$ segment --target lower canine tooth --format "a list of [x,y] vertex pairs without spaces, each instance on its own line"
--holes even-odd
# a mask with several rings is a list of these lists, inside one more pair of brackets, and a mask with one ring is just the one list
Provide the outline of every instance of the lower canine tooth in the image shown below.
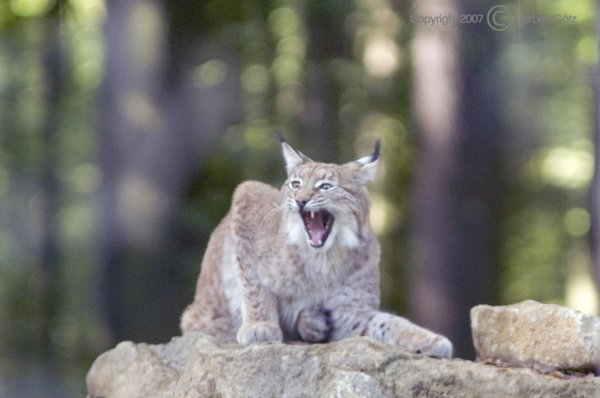
[[314,218],[314,211],[311,211],[311,218]]

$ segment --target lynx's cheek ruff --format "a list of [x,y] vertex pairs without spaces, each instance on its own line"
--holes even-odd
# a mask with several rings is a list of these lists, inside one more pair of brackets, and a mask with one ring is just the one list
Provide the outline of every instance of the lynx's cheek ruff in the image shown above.
[[324,245],[331,231],[335,218],[331,213],[325,210],[300,210],[300,215],[304,225],[308,244],[315,248],[319,248]]

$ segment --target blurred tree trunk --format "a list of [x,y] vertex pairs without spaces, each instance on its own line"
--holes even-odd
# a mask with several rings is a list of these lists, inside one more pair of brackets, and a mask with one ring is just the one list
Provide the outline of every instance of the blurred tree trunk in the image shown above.
[[41,352],[46,356],[52,355],[51,327],[52,319],[57,315],[60,304],[59,257],[59,230],[58,215],[60,207],[60,186],[57,175],[57,156],[59,148],[59,123],[61,111],[61,104],[65,89],[66,81],[65,77],[66,69],[63,48],[61,38],[61,22],[59,16],[60,1],[43,21],[44,26],[45,50],[42,56],[45,106],[41,129],[40,149],[40,207],[40,260],[42,268],[41,298],[43,302],[42,307],[42,327]]
[[[107,5],[108,14],[105,27],[106,58],[104,79],[100,99],[101,115],[98,158],[103,177],[99,195],[101,299],[103,317],[114,340],[133,339],[148,341],[162,341],[177,333],[180,313],[193,296],[183,289],[185,274],[174,238],[175,220],[181,208],[181,197],[208,148],[215,142],[215,137],[239,118],[237,75],[235,65],[236,58],[227,47],[206,39],[201,18],[205,4],[161,1],[130,1],[108,0]],[[195,67],[214,58],[229,64],[221,83],[196,87],[193,72]]]
[[[496,302],[496,274],[497,230],[501,208],[502,185],[500,171],[503,130],[499,116],[501,100],[500,91],[501,78],[493,68],[495,41],[498,34],[483,24],[462,25],[451,24],[444,26],[417,26],[413,45],[415,78],[414,87],[415,92],[414,105],[420,138],[420,158],[417,166],[413,224],[414,234],[410,302],[415,321],[448,336],[455,343],[457,356],[472,357],[473,351],[471,340],[469,311],[475,304]],[[458,15],[462,13],[485,14],[485,5],[479,6],[473,1],[457,1],[425,0],[417,3],[417,14],[422,15]]]
[[119,205],[118,196],[119,184],[128,166],[127,162],[136,151],[136,141],[139,146],[143,137],[143,131],[126,112],[126,101],[133,99],[135,94],[140,101],[146,100],[148,96],[143,90],[150,85],[151,77],[147,76],[157,67],[152,64],[144,67],[137,51],[130,47],[140,33],[133,30],[133,25],[137,20],[132,16],[136,2],[107,1],[107,14],[105,25],[105,75],[100,94],[100,134],[98,140],[98,162],[103,175],[99,198],[99,251],[101,280],[100,286],[102,317],[114,340],[121,340],[129,335],[126,296],[125,257],[127,245],[125,234],[119,219],[118,209]]
[[345,82],[340,82],[336,77],[331,66],[331,60],[336,59],[351,62],[352,46],[353,44],[345,30],[344,21],[353,10],[352,2],[345,3],[311,2],[306,2],[307,52],[306,82],[307,90],[306,107],[307,111],[301,115],[304,126],[305,134],[310,136],[300,145],[308,148],[314,147],[315,151],[313,156],[317,159],[342,162],[348,159],[332,158],[332,154],[336,153],[335,147],[339,148],[341,143],[351,141],[344,137],[344,127],[340,122],[340,118],[335,116],[339,111],[341,93],[344,89]]

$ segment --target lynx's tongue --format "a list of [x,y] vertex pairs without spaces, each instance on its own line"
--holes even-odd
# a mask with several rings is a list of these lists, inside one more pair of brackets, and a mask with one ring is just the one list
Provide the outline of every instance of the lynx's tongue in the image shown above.
[[309,244],[314,247],[320,247],[324,245],[331,229],[334,219],[332,214],[324,210],[318,211],[301,211],[301,215],[303,220],[308,237]]

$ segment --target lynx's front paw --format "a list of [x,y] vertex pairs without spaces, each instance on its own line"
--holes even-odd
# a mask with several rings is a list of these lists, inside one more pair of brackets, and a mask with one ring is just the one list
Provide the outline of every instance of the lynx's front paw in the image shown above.
[[316,343],[327,341],[331,330],[330,317],[329,311],[318,309],[305,309],[300,312],[297,324],[298,331],[303,341]]
[[279,342],[283,340],[282,332],[279,326],[270,322],[255,322],[251,323],[246,323],[242,325],[237,334],[237,339],[238,343],[246,345],[251,344],[265,342]]
[[440,358],[451,358],[453,351],[452,343],[448,339],[429,330],[416,325],[404,318],[385,313],[379,313],[372,318],[369,322],[366,335],[386,343],[400,346],[412,352]]
[[417,352],[433,357],[442,358],[451,358],[453,353],[453,346],[449,339],[443,336],[437,335],[430,343],[418,349]]

